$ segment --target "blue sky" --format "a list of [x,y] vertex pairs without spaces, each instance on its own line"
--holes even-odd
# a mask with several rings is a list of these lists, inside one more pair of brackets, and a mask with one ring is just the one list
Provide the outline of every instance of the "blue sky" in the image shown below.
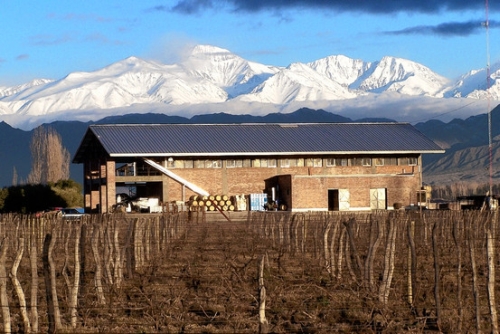
[[[485,2],[465,0],[238,0],[104,1],[52,1],[3,0],[0,15],[0,85],[7,86],[24,83],[36,78],[59,79],[72,72],[93,71],[130,56],[134,56],[171,63],[179,60],[185,47],[196,44],[209,44],[227,49],[246,59],[270,65],[285,66],[293,62],[307,62],[338,54],[367,61],[375,61],[386,55],[404,58],[420,62],[440,74],[452,79],[470,70],[486,67],[487,62],[486,29],[480,25],[486,20]],[[490,3],[488,14],[490,25],[490,58],[492,64],[500,60],[498,3]]]

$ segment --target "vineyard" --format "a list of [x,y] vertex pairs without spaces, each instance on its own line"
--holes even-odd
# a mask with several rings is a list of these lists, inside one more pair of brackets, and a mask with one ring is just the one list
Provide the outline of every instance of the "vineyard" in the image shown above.
[[79,221],[66,221],[57,216],[0,215],[0,331],[4,333],[225,333],[229,332],[250,333],[408,332],[498,332],[497,298],[500,291],[498,282],[500,234],[495,213],[476,211],[428,211],[420,213],[399,211],[294,213],[278,211],[274,212],[234,212],[229,221],[222,214],[201,212],[180,212],[157,214],[131,214],[91,215]]

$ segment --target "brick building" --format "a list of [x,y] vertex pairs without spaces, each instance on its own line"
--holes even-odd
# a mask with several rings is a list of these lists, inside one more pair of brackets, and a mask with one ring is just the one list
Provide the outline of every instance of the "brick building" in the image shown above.
[[422,178],[421,157],[422,153],[444,153],[441,148],[407,123],[330,123],[302,124],[153,124],[93,125],[89,127],[72,162],[84,164],[84,205],[87,212],[108,212],[116,202],[116,194],[125,188],[133,188],[137,197],[158,198],[160,202],[187,201],[192,194],[224,194],[229,196],[245,194],[267,193],[269,200],[276,200],[281,208],[294,211],[315,210],[352,210],[393,209],[396,203],[403,205],[416,204]]

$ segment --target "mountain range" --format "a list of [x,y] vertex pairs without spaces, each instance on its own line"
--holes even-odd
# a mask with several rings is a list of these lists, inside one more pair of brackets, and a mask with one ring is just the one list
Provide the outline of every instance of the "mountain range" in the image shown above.
[[[445,155],[424,156],[424,181],[431,184],[461,182],[487,182],[490,151],[495,171],[500,158],[500,122],[496,120],[500,112],[498,108],[491,110],[500,100],[500,64],[495,64],[489,69],[472,70],[456,79],[445,78],[423,65],[409,60],[387,56],[377,61],[369,62],[340,55],[329,56],[309,63],[294,63],[287,66],[264,65],[247,60],[227,50],[207,45],[198,45],[181,61],[171,64],[131,57],[92,72],[73,72],[60,79],[36,79],[21,85],[10,87],[0,87],[0,169],[0,186],[11,185],[14,167],[21,179],[28,175],[31,162],[29,146],[33,128],[41,124],[53,127],[61,136],[70,153],[74,154],[88,125],[99,123],[232,123],[255,122],[349,122],[405,121],[413,123],[419,130],[446,149]],[[81,165],[71,165],[71,177],[78,181],[81,174]],[[490,149],[488,142],[488,114],[492,117],[493,141]],[[496,179],[500,174],[494,172],[492,177]]]
[[[425,66],[409,60],[387,56],[378,61],[369,62],[340,55],[329,56],[309,63],[293,63],[285,67],[266,65],[246,60],[227,50],[213,46],[199,45],[194,47],[186,58],[175,64],[165,64],[155,61],[131,57],[92,72],[73,72],[58,80],[38,79],[15,87],[0,87],[0,119],[20,128],[29,129],[42,123],[58,120],[72,120],[95,121],[104,117],[119,114],[155,112],[187,117],[224,111],[229,114],[241,114],[264,115],[275,112],[291,112],[301,107],[320,108],[350,118],[357,110],[356,118],[367,117],[386,117],[404,121],[412,121],[462,108],[464,104],[477,106],[474,110],[467,109],[470,115],[484,112],[483,103],[486,98],[500,99],[500,84],[496,81],[500,74],[500,65],[493,65],[490,70],[490,86],[486,91],[486,69],[471,71],[454,80],[443,77]],[[437,106],[437,100],[447,101]],[[463,103],[463,99],[476,101]]]
[[[457,119],[447,122],[433,120],[415,124],[416,128],[437,143],[446,150],[446,154],[428,154],[423,157],[424,166],[423,173],[425,183],[430,184],[448,185],[453,184],[470,184],[474,185],[489,183],[489,152],[488,117],[487,113],[463,119]],[[223,113],[200,115],[188,119],[183,117],[149,113],[145,114],[132,114],[106,117],[95,122],[69,121],[58,121],[43,125],[52,128],[61,135],[63,144],[73,157],[88,126],[92,124],[106,124],[169,123],[254,123],[263,122],[268,123],[335,122],[389,122],[394,120],[376,118],[358,119],[354,120],[322,110],[315,110],[303,108],[291,113],[274,113],[263,116],[245,115],[232,115]],[[29,147],[33,130],[28,131],[15,128],[4,122],[0,122],[0,170],[0,187],[11,185],[13,180],[13,170],[15,169],[21,180],[26,178],[31,168],[31,155]],[[490,114],[493,138],[492,142],[493,180],[497,183],[500,179],[500,106],[497,106]],[[82,183],[82,165],[71,164],[70,170],[71,178]]]

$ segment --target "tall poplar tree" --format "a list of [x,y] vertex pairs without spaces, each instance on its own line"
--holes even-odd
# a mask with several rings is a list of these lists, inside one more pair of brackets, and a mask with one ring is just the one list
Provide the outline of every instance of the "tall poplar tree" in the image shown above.
[[70,155],[67,149],[62,144],[62,140],[59,134],[54,129],[41,126],[34,130],[30,146],[32,158],[32,166],[31,171],[28,177],[28,183],[33,184],[46,184],[49,182],[56,182],[60,180],[64,180],[69,179],[69,173]]

